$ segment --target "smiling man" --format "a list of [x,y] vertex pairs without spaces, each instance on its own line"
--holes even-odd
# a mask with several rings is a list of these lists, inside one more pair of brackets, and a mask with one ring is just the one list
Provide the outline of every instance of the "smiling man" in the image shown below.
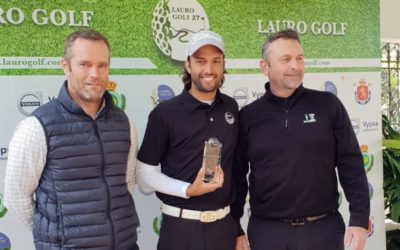
[[[247,231],[251,249],[256,250],[272,249],[305,250],[339,250],[344,249],[345,224],[338,210],[337,170],[340,182],[350,206],[350,219],[345,242],[355,250],[363,250],[366,239],[369,216],[369,200],[367,179],[359,146],[346,110],[338,98],[334,94],[303,88],[304,66],[304,54],[298,34],[293,30],[284,30],[271,35],[262,48],[261,72],[270,79],[265,85],[265,95],[247,106],[240,111],[239,136],[233,171],[238,196],[232,207],[232,215],[239,220],[242,215],[246,196],[249,188],[251,215]],[[238,240],[237,250],[248,249],[246,238],[242,236]],[[250,164],[249,187],[247,181],[247,175]]]
[[[175,249],[180,250],[192,249],[197,250],[230,250],[234,249],[237,234],[237,225],[230,215],[230,205],[233,199],[233,195],[231,186],[233,153],[236,142],[237,132],[238,106],[234,99],[223,94],[218,90],[224,81],[224,46],[222,38],[216,33],[209,31],[201,31],[193,36],[188,43],[184,74],[182,78],[185,86],[183,92],[176,97],[159,104],[150,114],[144,138],[138,154],[138,161],[137,178],[138,184],[157,191],[157,196],[162,202],[162,221],[158,249],[163,250]],[[222,144],[220,166],[216,166],[216,173],[212,182],[204,182],[205,170],[203,164],[203,151],[205,142],[211,138],[217,138]],[[161,164],[161,173],[156,167]]]
[[95,30],[82,30],[71,34],[65,39],[64,56],[61,65],[67,78],[63,85],[57,98],[34,111],[32,115],[19,123],[10,142],[5,181],[5,205],[25,224],[32,228],[36,249],[138,249],[136,230],[139,223],[131,193],[134,185],[134,171],[137,147],[135,131],[124,112],[113,104],[112,97],[106,90],[108,79],[110,60],[110,47],[106,38]]

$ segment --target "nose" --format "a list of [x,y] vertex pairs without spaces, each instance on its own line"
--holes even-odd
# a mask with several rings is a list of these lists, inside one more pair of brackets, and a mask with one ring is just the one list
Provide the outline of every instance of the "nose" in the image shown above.
[[289,66],[290,66],[290,69],[295,70],[300,69],[301,67],[301,62],[299,62],[296,60],[291,60],[291,62]]
[[212,64],[209,62],[208,62],[204,64],[204,69],[203,67],[204,73],[211,73],[212,71]]
[[99,68],[95,66],[92,66],[89,71],[89,75],[92,77],[94,77],[94,78],[99,76]]

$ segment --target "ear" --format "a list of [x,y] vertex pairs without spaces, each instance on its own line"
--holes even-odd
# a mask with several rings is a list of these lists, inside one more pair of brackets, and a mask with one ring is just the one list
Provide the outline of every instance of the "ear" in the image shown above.
[[60,65],[63,70],[65,75],[68,76],[70,72],[70,67],[68,62],[63,58],[62,57]]
[[264,60],[260,60],[259,64],[260,68],[260,72],[266,76],[268,76],[268,72],[269,68],[268,63]]
[[185,61],[185,68],[189,74],[191,74],[190,65],[190,61],[189,60],[191,59],[189,59]]

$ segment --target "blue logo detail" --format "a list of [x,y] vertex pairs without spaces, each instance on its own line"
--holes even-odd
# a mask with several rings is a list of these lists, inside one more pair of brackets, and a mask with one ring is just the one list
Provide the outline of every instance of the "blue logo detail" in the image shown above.
[[331,81],[325,81],[323,88],[324,91],[329,92],[335,95],[337,95],[337,88],[335,84]]
[[174,91],[167,85],[162,84],[157,87],[157,89],[154,89],[151,96],[152,102],[154,106],[158,105],[160,103],[170,99],[174,97],[175,95]]
[[0,250],[10,250],[11,248],[11,242],[9,238],[3,233],[0,232]]

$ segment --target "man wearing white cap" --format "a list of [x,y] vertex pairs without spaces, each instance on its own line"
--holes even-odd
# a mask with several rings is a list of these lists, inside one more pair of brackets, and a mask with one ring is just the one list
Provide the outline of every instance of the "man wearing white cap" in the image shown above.
[[[238,106],[234,99],[220,92],[219,87],[224,83],[224,44],[220,35],[210,31],[202,31],[193,35],[188,43],[187,50],[187,58],[182,79],[185,86],[183,92],[174,98],[159,104],[150,114],[144,138],[138,156],[137,180],[139,185],[157,191],[157,196],[162,202],[162,221],[158,249],[195,250],[234,250],[238,229],[237,222],[230,216],[230,205],[233,199],[232,187],[231,183],[233,155],[238,129],[237,123],[238,117]],[[209,182],[204,182],[205,170],[203,163],[203,153],[205,142],[211,138],[217,138],[222,145],[220,164],[216,168],[214,179]],[[157,169],[160,164],[161,172]]]

